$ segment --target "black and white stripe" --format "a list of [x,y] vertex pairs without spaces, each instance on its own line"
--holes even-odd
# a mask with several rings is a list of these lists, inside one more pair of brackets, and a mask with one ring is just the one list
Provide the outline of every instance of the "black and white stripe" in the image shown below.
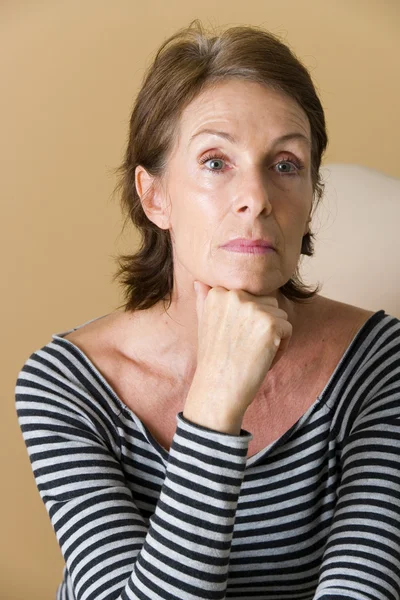
[[400,320],[380,310],[370,317],[351,342],[322,394],[288,432],[254,456],[246,459],[251,433],[242,429],[240,436],[228,435],[195,425],[177,413],[177,429],[169,452],[162,448],[135,414],[125,406],[88,358],[62,334],[54,334],[51,342],[31,355],[21,369],[16,384],[16,411],[38,490],[47,510],[66,563],[63,580],[57,591],[57,600],[199,600],[241,599],[254,600],[400,600]]

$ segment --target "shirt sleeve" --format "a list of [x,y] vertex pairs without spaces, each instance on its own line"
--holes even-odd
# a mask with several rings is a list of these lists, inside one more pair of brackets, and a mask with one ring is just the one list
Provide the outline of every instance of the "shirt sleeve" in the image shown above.
[[37,488],[47,510],[71,579],[75,600],[179,599],[192,600],[203,598],[214,600],[225,599],[231,546],[236,510],[245,468],[248,445],[253,435],[242,429],[238,436],[221,433],[194,424],[178,413],[176,431],[171,445],[165,478],[155,511],[147,525],[127,484],[115,447],[115,432],[107,431],[107,424],[86,407],[76,387],[55,369],[53,373],[40,367],[38,355],[33,354],[19,373],[15,389],[17,417],[29,457]]
[[[336,450],[341,452],[341,471],[334,517],[321,568],[319,584],[313,600],[399,600],[400,596],[400,377],[400,339],[390,359],[384,356],[379,357],[366,369],[358,386],[363,403],[362,409],[357,412],[350,430],[344,437],[342,447]],[[356,412],[356,407],[349,407],[349,411]]]

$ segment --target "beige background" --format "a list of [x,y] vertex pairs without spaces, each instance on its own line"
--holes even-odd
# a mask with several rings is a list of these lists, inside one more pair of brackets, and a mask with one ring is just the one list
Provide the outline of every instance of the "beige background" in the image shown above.
[[242,24],[260,25],[283,37],[310,69],[325,108],[330,142],[325,162],[357,163],[400,178],[399,144],[400,68],[400,6],[398,0],[308,0],[264,1],[205,0],[201,2],[116,0],[0,1],[0,65],[1,197],[2,317],[3,348],[2,359],[2,461],[0,597],[9,600],[54,600],[64,564],[49,519],[35,486],[29,462],[15,416],[14,389],[17,372],[30,353],[49,342],[52,333],[64,331],[113,310],[123,299],[117,286],[110,281],[115,268],[112,256],[135,245],[135,233],[131,231],[120,237],[121,219],[117,200],[110,198],[116,181],[111,172],[122,160],[131,106],[145,69],[164,38],[195,18],[224,27]]

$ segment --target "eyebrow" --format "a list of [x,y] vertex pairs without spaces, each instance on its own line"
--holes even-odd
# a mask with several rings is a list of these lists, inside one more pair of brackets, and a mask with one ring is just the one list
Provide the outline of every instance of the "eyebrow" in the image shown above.
[[[202,134],[210,134],[219,136],[229,141],[234,144],[237,143],[237,139],[229,133],[222,131],[208,128],[204,128],[192,135],[189,141],[189,146],[193,139]],[[279,142],[283,142],[288,141],[294,139],[298,139],[306,143],[311,148],[311,143],[308,137],[303,134],[299,132],[293,132],[281,136],[275,139],[273,143],[276,144]]]

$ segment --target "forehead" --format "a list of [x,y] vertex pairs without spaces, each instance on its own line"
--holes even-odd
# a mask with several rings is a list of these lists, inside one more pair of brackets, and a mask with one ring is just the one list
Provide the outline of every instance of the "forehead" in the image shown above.
[[213,122],[231,124],[240,131],[240,123],[245,123],[247,129],[252,130],[256,133],[262,131],[285,133],[284,128],[296,126],[299,131],[310,137],[310,126],[308,118],[304,110],[293,98],[281,92],[256,82],[231,79],[231,80],[215,83],[204,90],[183,110],[180,121],[180,133],[185,138],[191,137],[200,126]]

